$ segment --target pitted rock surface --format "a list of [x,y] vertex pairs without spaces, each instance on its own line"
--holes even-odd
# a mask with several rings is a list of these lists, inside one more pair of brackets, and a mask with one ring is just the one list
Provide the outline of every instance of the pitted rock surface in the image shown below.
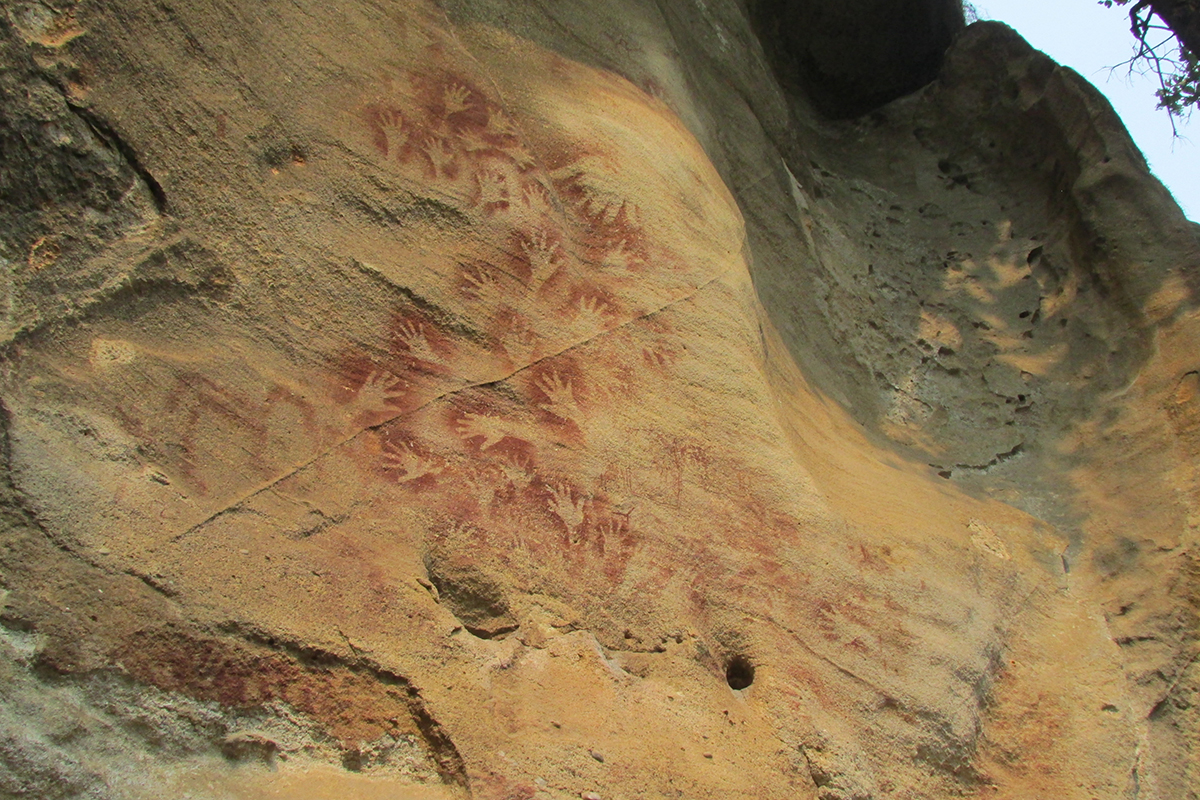
[[[0,80],[5,269],[3,530],[0,536],[0,797],[795,798],[1196,798],[1200,485],[1200,228],[1184,219],[1096,90],[994,22],[966,27],[940,3],[909,3],[930,32],[920,51],[875,54],[910,71],[873,94],[869,65],[810,60],[840,41],[875,42],[881,30],[844,31],[832,9],[797,41],[772,3],[523,2],[53,3],[6,7]],[[811,83],[834,70],[856,87],[841,114]]]

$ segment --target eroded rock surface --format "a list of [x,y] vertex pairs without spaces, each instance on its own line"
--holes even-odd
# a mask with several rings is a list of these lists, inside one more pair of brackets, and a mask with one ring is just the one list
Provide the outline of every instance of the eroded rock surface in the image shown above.
[[[796,59],[770,3],[525,2],[55,3],[5,7],[0,123],[5,200],[4,503],[0,553],[0,795],[16,797],[810,798],[1195,798],[1200,494],[1200,235],[1159,185],[1100,95],[997,23],[959,32],[930,84],[852,120],[831,122],[807,97]],[[937,37],[958,27],[940,4],[911,4]],[[904,62],[923,75],[925,51]]]

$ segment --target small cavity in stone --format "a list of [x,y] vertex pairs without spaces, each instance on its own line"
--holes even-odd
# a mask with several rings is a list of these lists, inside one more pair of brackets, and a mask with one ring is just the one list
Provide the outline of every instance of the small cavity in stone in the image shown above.
[[726,671],[727,684],[734,690],[741,690],[747,688],[753,683],[755,674],[755,667],[748,659],[739,655],[730,659]]

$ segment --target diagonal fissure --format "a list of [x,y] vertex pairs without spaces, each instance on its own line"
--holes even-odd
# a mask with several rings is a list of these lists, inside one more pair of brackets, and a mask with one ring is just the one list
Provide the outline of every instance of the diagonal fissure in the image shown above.
[[540,364],[581,348],[634,324],[652,317],[691,300],[704,290],[725,277],[733,270],[731,266],[698,286],[686,295],[608,329],[604,330],[518,368],[501,377],[471,383],[441,393],[415,408],[389,417],[375,424],[361,428],[298,465],[253,490],[247,494],[215,511],[199,522],[172,537],[172,543],[177,543],[248,502],[272,489],[330,455],[353,443],[366,433],[378,430],[400,419],[413,416],[434,404],[469,390],[501,384]]

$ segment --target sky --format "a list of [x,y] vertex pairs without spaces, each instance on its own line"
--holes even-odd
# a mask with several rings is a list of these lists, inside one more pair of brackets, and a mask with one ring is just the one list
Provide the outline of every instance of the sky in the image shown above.
[[1107,96],[1148,161],[1153,172],[1170,190],[1190,219],[1200,221],[1200,111],[1195,112],[1190,120],[1175,120],[1179,138],[1174,137],[1168,113],[1157,108],[1157,79],[1149,75],[1131,74],[1128,66],[1117,66],[1134,55],[1135,41],[1130,31],[1127,8],[1106,8],[1094,0],[980,0],[972,3],[978,18],[1002,21],[1017,30],[1031,45],[1078,72]]

